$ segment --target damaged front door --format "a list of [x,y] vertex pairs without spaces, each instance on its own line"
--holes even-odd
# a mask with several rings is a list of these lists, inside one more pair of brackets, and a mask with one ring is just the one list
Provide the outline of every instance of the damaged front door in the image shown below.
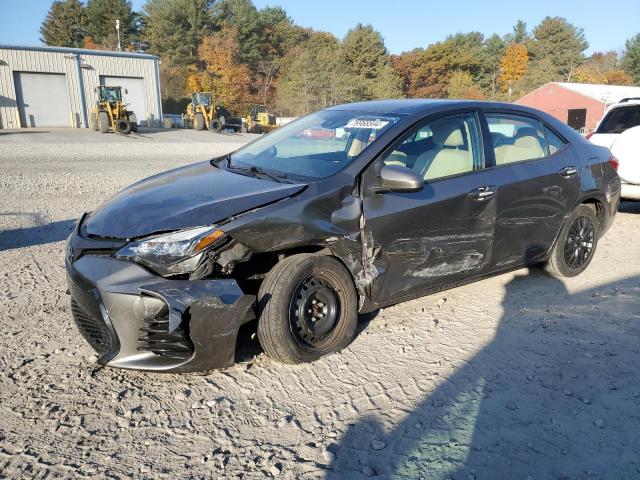
[[[484,168],[484,157],[477,116],[473,111],[439,118],[423,123],[407,134],[369,167],[363,176],[363,256],[373,301],[380,305],[411,296],[420,292],[484,273],[490,264],[496,208],[496,193]],[[423,176],[425,183],[421,190],[413,192],[398,192],[381,189],[380,170],[385,165],[404,166]]]

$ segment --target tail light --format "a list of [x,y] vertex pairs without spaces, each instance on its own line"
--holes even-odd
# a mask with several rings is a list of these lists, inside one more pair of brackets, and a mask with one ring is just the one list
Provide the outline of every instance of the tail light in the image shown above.
[[611,155],[608,160],[608,162],[612,167],[613,169],[617,171],[619,166],[619,162],[617,158],[615,156]]

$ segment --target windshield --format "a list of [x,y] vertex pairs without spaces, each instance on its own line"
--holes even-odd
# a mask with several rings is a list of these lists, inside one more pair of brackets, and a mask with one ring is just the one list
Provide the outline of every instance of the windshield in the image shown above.
[[194,93],[192,96],[192,101],[195,105],[199,105],[208,106],[211,104],[211,97],[209,94],[205,93]]
[[598,128],[596,133],[610,133],[614,134],[621,133],[629,129],[640,125],[640,105],[631,105],[623,107],[618,107],[611,110],[605,117]]
[[230,166],[266,170],[283,177],[316,180],[329,177],[345,167],[357,157],[384,132],[400,119],[396,117],[380,116],[354,111],[324,110],[309,115],[286,125],[240,150],[230,155]]
[[102,91],[103,96],[103,100],[111,103],[115,102],[120,101],[120,89],[116,88],[103,88]]

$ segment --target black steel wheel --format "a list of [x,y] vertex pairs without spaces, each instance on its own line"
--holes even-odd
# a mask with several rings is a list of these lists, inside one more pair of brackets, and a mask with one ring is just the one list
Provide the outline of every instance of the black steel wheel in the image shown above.
[[330,353],[336,352],[346,347],[353,340],[357,323],[357,296],[350,273],[341,262],[330,256],[307,254],[298,254],[286,258],[278,263],[267,275],[262,283],[258,295],[260,314],[258,325],[258,337],[263,348],[270,357],[285,363],[295,363],[310,362]]
[[322,345],[324,341],[328,338],[335,327],[340,316],[340,300],[334,286],[325,278],[310,275],[302,280],[296,288],[292,297],[289,319],[291,329],[301,345],[312,350]]
[[594,255],[598,240],[598,222],[595,207],[591,204],[582,204],[575,209],[565,223],[558,237],[549,257],[544,266],[547,272],[554,276],[561,277],[572,277],[578,275],[588,267]]

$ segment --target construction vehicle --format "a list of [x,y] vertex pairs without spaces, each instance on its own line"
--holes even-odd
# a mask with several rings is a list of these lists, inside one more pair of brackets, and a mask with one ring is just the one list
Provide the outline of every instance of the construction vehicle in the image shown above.
[[[126,134],[137,131],[137,119],[134,112],[127,110],[122,95],[122,88],[118,86],[97,86],[95,90],[97,101],[91,112],[91,126],[95,131],[99,131],[103,133],[114,132]],[[124,94],[128,94],[127,89]]]
[[242,127],[242,119],[231,114],[226,108],[221,105],[217,105],[212,94],[208,92],[194,92],[191,96],[191,102],[187,106],[186,112],[182,116],[185,128],[192,128],[199,131],[205,130],[221,132],[226,129],[231,129],[237,132],[241,131]]
[[270,114],[266,106],[264,105],[255,104],[250,107],[250,113],[246,116],[247,131],[251,133],[267,133],[277,128],[276,119],[275,115]]

